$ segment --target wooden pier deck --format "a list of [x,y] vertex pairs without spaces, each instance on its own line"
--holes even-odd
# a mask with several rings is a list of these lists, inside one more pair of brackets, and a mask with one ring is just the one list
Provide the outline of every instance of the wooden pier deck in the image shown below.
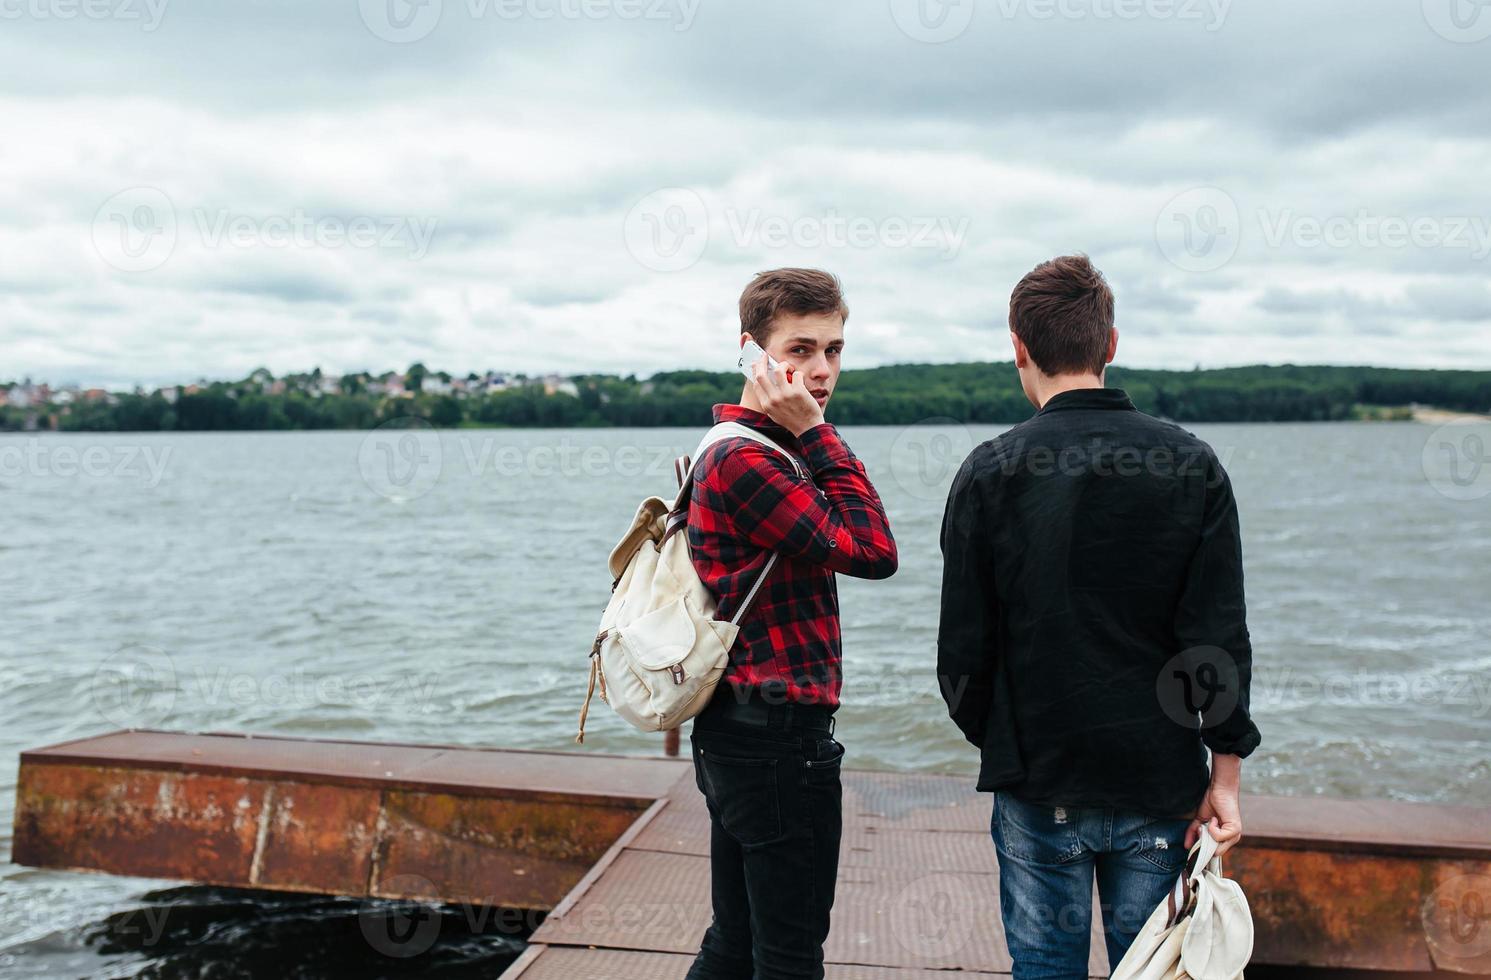
[[[139,731],[117,733],[22,753],[13,860],[21,864],[319,893],[415,898],[546,910],[548,915],[504,980],[664,980],[683,976],[709,920],[707,815],[686,760]],[[1250,796],[1245,802],[1249,836],[1227,862],[1249,897],[1258,931],[1254,963],[1414,972],[1491,973],[1491,809]],[[970,977],[1005,975],[1010,969],[999,921],[997,869],[988,830],[991,802],[963,777],[845,771],[845,828],[833,929],[825,952],[836,980],[940,980],[955,971]],[[1106,976],[1102,942],[1095,935],[1090,974]]]

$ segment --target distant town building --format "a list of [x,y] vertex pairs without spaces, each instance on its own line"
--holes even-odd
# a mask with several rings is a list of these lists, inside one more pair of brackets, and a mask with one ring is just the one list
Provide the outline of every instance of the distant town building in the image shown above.
[[550,375],[543,379],[543,384],[546,395],[564,394],[577,397],[579,393],[578,387],[573,381],[558,375]]

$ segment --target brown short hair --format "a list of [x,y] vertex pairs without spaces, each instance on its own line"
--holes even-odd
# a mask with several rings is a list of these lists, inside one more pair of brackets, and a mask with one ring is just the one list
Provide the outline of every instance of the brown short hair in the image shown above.
[[820,313],[838,313],[846,322],[849,311],[844,301],[840,282],[836,276],[821,270],[801,268],[782,268],[758,273],[742,293],[739,302],[740,328],[764,347],[769,337],[774,319],[781,313],[797,315]]
[[1010,298],[1009,326],[1026,347],[1037,367],[1046,375],[1078,373],[1101,374],[1106,366],[1116,301],[1107,281],[1084,254],[1060,256],[1038,265],[1017,284]]

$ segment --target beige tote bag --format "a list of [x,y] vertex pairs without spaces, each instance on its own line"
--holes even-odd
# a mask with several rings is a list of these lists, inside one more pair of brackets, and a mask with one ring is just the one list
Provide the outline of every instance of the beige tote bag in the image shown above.
[[1154,911],[1112,976],[1113,980],[1240,980],[1253,950],[1254,930],[1248,903],[1238,883],[1223,877],[1217,844],[1203,824],[1198,840],[1189,853],[1185,873],[1180,876],[1167,898]]

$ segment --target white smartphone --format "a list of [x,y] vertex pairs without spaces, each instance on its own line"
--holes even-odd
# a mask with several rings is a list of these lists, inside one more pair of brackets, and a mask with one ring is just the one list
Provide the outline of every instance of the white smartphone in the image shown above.
[[[773,358],[758,344],[753,340],[748,340],[742,347],[737,364],[738,368],[747,380],[754,380],[753,366],[765,356],[768,370],[773,372],[779,367],[779,363]],[[792,371],[789,366],[788,373],[788,382],[792,381]]]

